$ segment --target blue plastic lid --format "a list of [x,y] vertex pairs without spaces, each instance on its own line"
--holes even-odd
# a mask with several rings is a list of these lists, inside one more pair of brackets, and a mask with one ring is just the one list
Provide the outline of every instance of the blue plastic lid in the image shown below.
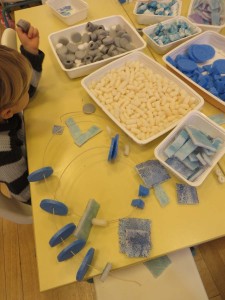
[[59,262],[63,261],[72,257],[76,254],[82,250],[86,243],[87,242],[81,239],[80,239],[78,240],[77,240],[72,243],[65,248],[58,254],[57,258]]
[[68,207],[63,203],[62,202],[50,199],[43,199],[40,203],[40,207],[47,212],[52,214],[59,215],[67,215],[68,211]]
[[49,177],[53,172],[53,171],[52,167],[48,166],[49,167],[44,167],[37,170],[29,174],[27,178],[29,182],[33,182],[43,180],[45,178]]
[[76,228],[75,224],[73,223],[69,223],[63,227],[53,235],[49,242],[50,246],[53,247],[59,244],[67,238],[73,233]]
[[76,280],[78,281],[82,281],[84,277],[88,270],[90,264],[91,264],[94,254],[95,250],[94,248],[90,248],[86,254],[77,272],[76,276]]

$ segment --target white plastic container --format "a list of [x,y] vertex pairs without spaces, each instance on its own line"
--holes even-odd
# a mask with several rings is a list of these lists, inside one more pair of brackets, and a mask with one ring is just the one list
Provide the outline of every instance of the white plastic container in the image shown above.
[[[155,156],[160,162],[163,165],[177,177],[183,181],[191,186],[195,186],[196,187],[201,185],[208,175],[212,170],[225,153],[225,130],[214,122],[201,112],[197,111],[192,111],[183,118],[176,128],[172,130],[170,134],[155,148],[154,152]],[[164,153],[165,148],[172,142],[177,135],[186,125],[191,125],[215,138],[219,137],[224,141],[220,148],[213,157],[211,165],[207,167],[205,171],[197,178],[193,181],[188,180],[169,165],[164,161],[168,158]]]
[[[166,20],[171,19],[177,16],[180,16],[181,14],[182,2],[181,0],[177,0],[178,4],[178,13],[171,16],[155,15],[147,14],[141,14],[137,13],[137,10],[140,3],[140,1],[136,1],[134,8],[133,13],[135,16],[138,24],[148,25],[157,23],[162,22]],[[162,2],[169,2],[167,1],[159,1]],[[154,0],[150,0],[149,2],[150,2]],[[145,2],[144,0],[143,2]]]
[[146,67],[151,69],[155,75],[158,74],[171,80],[177,84],[181,88],[185,90],[188,94],[196,99],[196,104],[195,109],[198,110],[203,106],[204,102],[203,98],[197,94],[197,93],[181,80],[174,75],[165,68],[155,61],[148,56],[141,52],[137,51],[137,52],[132,53],[114,61],[89,75],[83,79],[82,79],[81,83],[83,87],[89,95],[104,112],[135,142],[140,145],[144,145],[154,140],[164,134],[170,130],[178,124],[179,120],[173,122],[168,124],[169,125],[165,129],[160,131],[155,134],[150,136],[144,140],[139,139],[118,120],[114,116],[107,108],[92,92],[89,87],[92,81],[96,81],[100,79],[111,70],[124,66],[124,64],[128,62],[139,61]]
[[179,16],[159,23],[163,25],[163,26],[166,25],[172,24],[178,21],[182,21],[186,23],[191,27],[195,28],[196,33],[193,34],[189,36],[185,37],[173,42],[168,43],[170,44],[160,45],[153,40],[150,36],[154,31],[158,23],[144,28],[142,30],[145,37],[146,37],[147,43],[149,45],[159,54],[164,54],[166,53],[180,44],[193,37],[197,35],[203,31],[197,26],[191,22],[185,17],[181,16]]
[[194,23],[204,31],[209,30],[217,32],[220,32],[225,26],[225,4],[224,0],[221,0],[221,4],[223,5],[222,17],[222,21],[221,25],[215,26],[217,25],[211,25],[196,23],[193,20],[190,16],[195,12],[194,7],[194,2],[195,4],[196,0],[191,0],[188,11],[187,18]]
[[72,25],[77,23],[87,18],[88,10],[88,4],[85,2],[81,0],[47,0],[46,3],[52,10],[53,14],[66,24],[68,25]]
[[[193,81],[167,61],[167,57],[170,56],[173,60],[180,54],[184,54],[189,47],[193,44],[207,44],[213,46],[216,51],[215,57],[205,63],[204,65],[210,64],[217,59],[225,59],[225,36],[222,35],[213,31],[206,31],[189,40],[183,43],[163,56],[163,60],[170,69],[180,77],[185,79],[189,84],[191,86],[199,93],[203,96],[205,100],[220,109],[225,112],[225,101],[223,101],[209,92]],[[199,64],[199,66],[203,65],[203,64]]]
[[129,23],[123,17],[118,15],[107,17],[91,21],[94,24],[104,25],[106,29],[119,24],[124,28],[131,37],[133,46],[134,44],[134,49],[118,55],[99,61],[93,63],[70,69],[66,69],[60,60],[56,52],[56,46],[60,38],[64,37],[65,38],[71,39],[71,33],[78,32],[82,34],[87,31],[85,29],[87,22],[80,25],[73,26],[69,28],[52,33],[48,37],[49,42],[53,52],[62,70],[65,71],[70,78],[75,78],[87,75],[103,66],[104,65],[118,58],[135,51],[144,49],[146,47],[146,43],[133,26]]

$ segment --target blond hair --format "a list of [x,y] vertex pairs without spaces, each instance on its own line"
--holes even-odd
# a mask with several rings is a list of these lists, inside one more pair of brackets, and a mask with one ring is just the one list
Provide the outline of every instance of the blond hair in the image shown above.
[[11,107],[16,104],[27,91],[28,91],[32,74],[32,69],[30,64],[28,60],[20,53],[12,49],[2,45],[0,45],[0,110]]

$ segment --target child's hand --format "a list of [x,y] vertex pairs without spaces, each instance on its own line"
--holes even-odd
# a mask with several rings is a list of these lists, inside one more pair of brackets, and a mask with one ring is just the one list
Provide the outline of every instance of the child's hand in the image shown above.
[[16,28],[16,31],[19,38],[25,50],[33,54],[38,54],[39,40],[39,33],[37,28],[35,28],[31,25],[27,33],[23,32],[23,30],[19,27]]

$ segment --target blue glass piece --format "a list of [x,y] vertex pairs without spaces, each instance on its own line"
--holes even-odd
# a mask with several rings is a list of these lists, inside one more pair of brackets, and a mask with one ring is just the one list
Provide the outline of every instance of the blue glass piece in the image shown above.
[[80,239],[78,240],[77,240],[72,243],[65,248],[58,254],[57,258],[59,262],[66,260],[72,257],[76,254],[82,250],[86,243],[86,241]]
[[90,248],[86,254],[77,272],[76,276],[76,280],[78,281],[82,281],[88,270],[90,264],[91,264],[94,254],[95,250],[94,248]]
[[50,246],[53,247],[60,243],[70,236],[74,231],[76,227],[74,223],[69,223],[63,227],[53,235],[49,242]]
[[29,182],[33,182],[42,180],[48,177],[53,173],[53,169],[49,166],[48,167],[44,167],[37,170],[29,174],[27,178]]
[[52,214],[59,215],[63,215],[61,216],[67,215],[68,211],[68,207],[63,203],[62,202],[50,199],[43,199],[40,204],[40,207],[47,212]]

